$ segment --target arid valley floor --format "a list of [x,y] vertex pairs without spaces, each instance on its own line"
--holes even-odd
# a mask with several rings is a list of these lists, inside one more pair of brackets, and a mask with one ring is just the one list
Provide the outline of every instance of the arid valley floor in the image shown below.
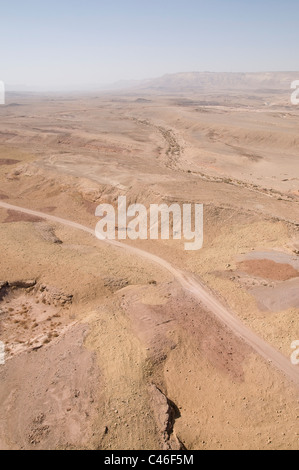
[[[223,76],[200,76],[205,85],[201,90],[192,74],[167,77],[130,90],[80,95],[39,95],[10,93],[0,111],[0,340],[6,345],[6,363],[0,366],[0,449],[9,449],[298,449],[298,404],[299,366],[291,365],[292,342],[299,339],[299,108],[290,104],[290,84],[299,74],[245,77]],[[96,225],[95,209],[101,203],[116,204],[118,196],[126,195],[129,203],[204,203],[204,245],[200,251],[185,252],[183,240],[163,240],[123,241],[124,248],[97,240],[92,232]],[[67,221],[92,229],[83,231]]]

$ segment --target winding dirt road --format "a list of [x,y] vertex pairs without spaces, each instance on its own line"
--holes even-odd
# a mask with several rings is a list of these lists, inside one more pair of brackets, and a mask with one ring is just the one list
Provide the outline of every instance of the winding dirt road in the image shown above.
[[[112,240],[105,240],[104,242],[131,253],[133,255],[142,257],[152,262],[157,264],[171,273],[184,289],[190,293],[206,308],[211,312],[235,334],[251,346],[253,350],[279,370],[299,387],[299,367],[292,365],[291,360],[283,355],[248,328],[225,306],[211,293],[192,275],[181,271],[177,269],[168,262],[157,256],[137,248]],[[0,207],[4,209],[16,211],[44,219],[48,221],[65,225],[78,230],[84,231],[94,236],[96,235],[94,230],[77,223],[51,215],[5,203],[0,201]]]

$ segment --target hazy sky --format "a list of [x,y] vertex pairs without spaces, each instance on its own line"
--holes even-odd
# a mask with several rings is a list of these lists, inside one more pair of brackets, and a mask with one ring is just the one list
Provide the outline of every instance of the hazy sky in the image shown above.
[[0,0],[0,80],[12,85],[23,85],[35,89],[61,89],[99,85],[125,79],[138,79],[156,77],[164,74],[188,71],[290,71],[298,70],[299,25],[298,0],[148,0],[8,0]]

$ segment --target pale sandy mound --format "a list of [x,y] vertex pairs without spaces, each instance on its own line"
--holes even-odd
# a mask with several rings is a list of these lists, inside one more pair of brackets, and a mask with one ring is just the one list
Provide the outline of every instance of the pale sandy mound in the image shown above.
[[258,303],[260,309],[264,311],[276,312],[280,312],[286,310],[290,308],[299,308],[299,283],[298,279],[292,279],[277,285],[274,290],[263,286],[255,287],[250,290],[251,294],[255,297]]
[[295,268],[288,264],[277,263],[271,260],[265,259],[260,260],[249,260],[238,263],[238,266],[240,270],[254,276],[277,281],[284,281],[295,278],[299,276],[299,272]]

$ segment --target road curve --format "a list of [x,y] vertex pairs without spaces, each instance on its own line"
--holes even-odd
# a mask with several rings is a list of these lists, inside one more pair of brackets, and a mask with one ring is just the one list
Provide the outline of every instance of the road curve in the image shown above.
[[[291,360],[283,355],[242,323],[238,318],[211,293],[207,289],[195,276],[185,273],[177,269],[168,262],[157,256],[145,251],[114,240],[105,240],[104,242],[131,253],[132,254],[146,259],[157,264],[171,273],[180,284],[184,290],[190,293],[206,308],[211,312],[235,334],[246,342],[255,351],[262,357],[280,371],[293,382],[298,388],[299,384],[299,367],[292,365]],[[4,209],[16,211],[44,219],[52,222],[61,224],[79,230],[83,231],[95,236],[95,230],[74,222],[51,215],[13,205],[0,201],[0,207]]]

